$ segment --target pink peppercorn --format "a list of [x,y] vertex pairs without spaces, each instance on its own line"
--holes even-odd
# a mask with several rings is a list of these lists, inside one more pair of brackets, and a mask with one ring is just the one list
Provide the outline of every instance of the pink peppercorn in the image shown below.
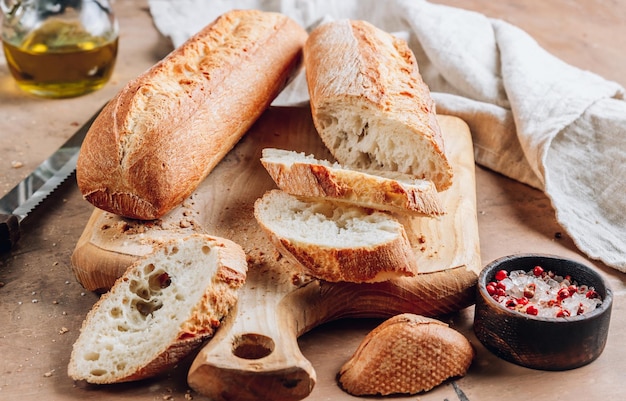
[[526,298],[533,298],[535,295],[536,290],[536,286],[534,283],[530,283],[524,288],[523,293]]
[[530,315],[538,315],[538,309],[533,305],[529,305],[526,309],[526,313]]
[[568,310],[564,309],[561,309],[557,312],[556,317],[568,317],[570,316],[570,312]]
[[527,305],[529,303],[529,299],[525,297],[520,297],[522,298],[517,298],[516,301],[518,305]]
[[566,288],[562,288],[558,290],[557,294],[557,298],[560,300],[562,300],[570,296],[570,293],[568,289]]
[[540,266],[536,266],[533,268],[533,272],[534,276],[538,277],[542,275],[544,271],[544,269]]
[[495,279],[499,281],[503,280],[508,277],[508,272],[505,270],[499,270],[495,275]]

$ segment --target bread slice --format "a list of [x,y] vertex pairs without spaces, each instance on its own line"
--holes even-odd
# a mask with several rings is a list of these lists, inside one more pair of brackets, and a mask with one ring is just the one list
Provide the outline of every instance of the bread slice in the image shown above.
[[433,181],[439,191],[446,190],[452,183],[453,172],[444,150],[444,142],[436,117],[436,108],[428,87],[422,80],[415,57],[405,41],[389,34],[364,21],[338,20],[323,24],[312,31],[305,44],[303,53],[313,121],[321,138],[332,154],[342,165],[352,168],[398,171]]
[[392,317],[370,332],[361,343],[353,355],[342,367],[338,375],[338,381],[345,391],[356,396],[373,395],[414,394],[429,390],[451,378],[465,375],[474,357],[474,350],[470,343],[462,334],[440,321],[413,314],[406,313]]
[[397,220],[387,213],[325,201],[305,201],[280,190],[271,190],[255,202],[254,214],[256,219],[280,253],[298,266],[302,267],[304,272],[316,278],[331,282],[345,281],[358,283],[383,281],[402,276],[414,276],[417,271],[416,261],[404,228]]
[[230,240],[199,234],[194,234],[187,237],[175,239],[157,247],[154,252],[137,260],[116,282],[109,292],[105,293],[89,312],[81,328],[79,337],[74,344],[68,368],[68,375],[73,379],[100,384],[133,381],[156,375],[170,368],[213,335],[221,320],[237,302],[237,291],[244,283],[247,271],[246,257],[242,248]]
[[431,216],[443,215],[443,209],[440,205],[436,189],[431,181],[418,179],[404,174],[380,171],[375,174],[344,168],[340,164],[315,159],[312,155],[274,148],[265,148],[262,154],[261,162],[279,188],[289,194],[316,200],[331,199],[338,202],[344,202],[372,209]]

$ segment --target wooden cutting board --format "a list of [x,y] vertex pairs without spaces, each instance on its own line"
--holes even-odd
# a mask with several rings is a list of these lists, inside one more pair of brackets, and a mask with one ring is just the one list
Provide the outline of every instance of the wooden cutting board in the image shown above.
[[240,244],[246,252],[249,262],[248,278],[240,293],[238,305],[225,320],[213,339],[208,342],[197,356],[189,371],[188,380],[191,387],[215,400],[299,400],[311,393],[317,377],[312,366],[299,350],[297,337],[324,322],[347,317],[368,317],[385,318],[405,312],[434,316],[457,311],[473,304],[476,280],[481,267],[477,220],[473,149],[469,129],[461,119],[448,116],[438,116],[455,176],[453,186],[440,194],[447,214],[440,218],[415,217],[403,219],[420,269],[419,276],[372,284],[330,283],[312,279],[302,274],[275,250],[258,226],[253,216],[253,202],[275,185],[259,161],[263,147],[274,147],[306,152],[320,159],[333,160],[313,128],[309,108],[270,108],[209,176],[188,200],[159,221],[141,222],[126,219],[95,209],[72,255],[72,264],[78,280],[89,290],[106,291],[133,260],[151,251],[155,244],[172,237],[199,231],[228,238]]

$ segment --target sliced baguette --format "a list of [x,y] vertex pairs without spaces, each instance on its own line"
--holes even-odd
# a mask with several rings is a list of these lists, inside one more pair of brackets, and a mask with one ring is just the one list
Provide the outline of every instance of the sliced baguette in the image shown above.
[[246,257],[242,248],[230,240],[198,234],[172,240],[155,248],[154,252],[137,260],[116,282],[109,292],[105,293],[93,307],[84,321],[78,338],[73,347],[67,373],[73,379],[99,384],[133,381],[156,375],[170,368],[212,336],[223,318],[236,303],[238,290],[244,283],[247,271]]
[[262,154],[261,162],[279,188],[289,194],[316,200],[328,199],[374,209],[402,213],[408,213],[431,216],[443,215],[443,209],[440,205],[436,188],[431,181],[418,179],[401,173],[383,172],[364,172],[346,168],[337,163],[315,159],[312,155],[274,148],[265,148]]
[[338,381],[345,391],[356,396],[373,395],[414,394],[429,390],[450,378],[465,375],[474,357],[474,350],[470,343],[462,334],[440,321],[413,314],[405,313],[390,318],[369,333],[361,343],[353,355],[342,367],[338,375]]
[[353,282],[358,283],[383,281],[402,276],[414,276],[417,272],[417,265],[408,239],[403,226],[389,214],[377,211],[325,201],[305,201],[280,190],[271,190],[255,202],[254,215],[259,224],[282,255],[303,269],[303,271],[313,277],[330,282]]
[[322,140],[336,159],[344,166],[366,169],[397,171],[414,175],[418,178],[432,180],[439,191],[446,190],[452,183],[453,172],[444,150],[444,142],[436,117],[436,108],[428,87],[423,81],[414,55],[404,40],[395,37],[364,21],[338,20],[323,24],[312,31],[305,44],[303,53],[313,121]]

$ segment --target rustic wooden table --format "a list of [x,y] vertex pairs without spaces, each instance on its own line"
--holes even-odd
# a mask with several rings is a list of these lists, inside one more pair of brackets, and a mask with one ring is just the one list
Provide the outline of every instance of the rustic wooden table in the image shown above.
[[[70,351],[83,318],[98,296],[83,289],[71,273],[70,256],[92,210],[91,206],[82,199],[73,180],[69,180],[23,227],[23,237],[13,253],[0,257],[0,400],[54,400],[99,399],[122,400],[207,399],[189,389],[185,380],[187,365],[183,364],[166,377],[144,382],[96,388],[75,384],[65,373]],[[540,192],[477,166],[476,170],[479,231],[483,264],[507,254],[523,252],[551,253],[585,262],[607,278],[615,293],[612,322],[606,349],[599,359],[587,366],[567,372],[545,372],[521,368],[498,359],[481,346],[472,333],[473,308],[469,308],[445,319],[469,338],[476,348],[477,356],[466,377],[443,385],[428,393],[406,398],[426,400],[579,399],[613,399],[626,389],[622,376],[626,363],[626,315],[622,310],[625,294],[624,275],[597,262],[586,259],[557,224],[549,200]],[[11,78],[3,58],[0,62],[0,195],[6,193],[61,144],[128,81],[152,65],[171,50],[171,45],[155,30],[145,1],[116,2],[121,31],[119,57],[112,80],[103,90],[78,98],[62,100],[39,99],[21,92]],[[626,1],[506,0],[495,2],[484,0],[438,0],[438,2],[480,11],[491,17],[501,18],[526,30],[546,49],[570,63],[626,85],[624,67],[626,60]],[[381,322],[376,320],[345,320],[318,327],[300,338],[300,348],[317,370],[318,382],[309,398],[315,400],[353,399],[336,386],[335,374],[367,332]]]

